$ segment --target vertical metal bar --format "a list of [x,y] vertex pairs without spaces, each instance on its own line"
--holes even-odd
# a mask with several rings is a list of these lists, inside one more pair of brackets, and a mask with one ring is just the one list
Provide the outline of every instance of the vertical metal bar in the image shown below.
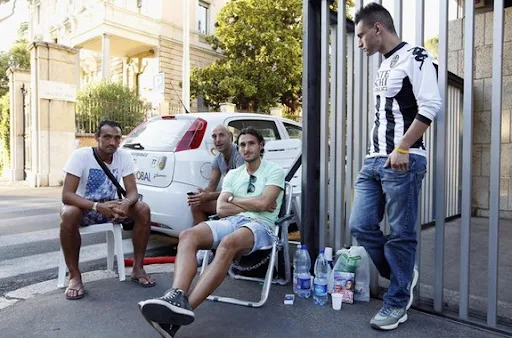
[[[357,174],[360,169],[362,164],[361,149],[362,145],[361,132],[363,127],[366,128],[366,126],[362,126],[362,115],[366,112],[363,112],[363,84],[367,77],[368,76],[363,76],[363,51],[359,48],[354,49],[355,62],[354,73],[354,114],[353,118],[354,128],[353,140],[354,148],[353,175],[352,179],[354,185]],[[356,10],[363,7],[363,0],[356,0]]]
[[[337,113],[337,79],[337,53],[338,55],[337,35],[338,25],[331,27],[331,61],[330,80],[331,84],[330,89],[330,124],[329,128],[330,132],[329,139],[330,150],[328,184],[329,190],[329,209],[328,213],[329,217],[329,239],[328,246],[334,247],[335,239],[341,236],[337,221],[340,208],[339,197],[336,193],[337,188],[340,184],[342,178],[336,175],[336,169],[338,152],[337,150],[340,146],[337,140],[337,135],[339,132],[336,127],[338,118]],[[343,26],[343,22],[338,24]]]
[[424,42],[424,18],[425,4],[425,0],[416,0],[416,13],[415,17],[416,21],[416,26],[415,43],[420,46],[423,46]]
[[[420,194],[420,201],[418,209],[418,216],[416,224],[417,238],[417,243],[415,260],[415,264],[417,268],[421,277],[421,248],[422,244],[421,239],[421,231],[422,217],[425,213],[425,207],[424,209],[425,199],[425,191],[423,187],[425,186],[425,182],[422,182],[422,188]],[[416,0],[416,30],[415,43],[420,46],[423,46],[424,42],[424,0]],[[415,287],[414,290],[414,299],[416,300],[415,304],[420,298],[420,293],[421,287]],[[431,152],[431,149],[427,148],[427,151]],[[420,285],[420,281],[418,281],[418,285]],[[426,142],[425,138],[423,142]]]
[[319,196],[318,169],[319,158],[320,120],[320,48],[320,7],[316,1],[303,0],[304,35],[303,44],[303,132],[302,155],[302,191],[309,193],[301,194],[301,221],[303,225],[301,229],[302,242],[307,245],[313,261],[318,251],[318,234],[319,230],[318,217],[318,200]]
[[[347,222],[344,230],[343,227],[345,212],[345,199],[343,187],[346,183],[345,170],[346,165],[345,160],[346,148],[346,119],[347,89],[346,85],[347,81],[347,44],[346,21],[346,0],[341,0],[338,7],[337,46],[336,60],[337,69],[336,73],[337,81],[336,92],[337,102],[336,109],[337,121],[335,126],[336,132],[336,173],[337,181],[336,188],[337,208],[339,208],[336,214],[335,222],[336,226],[336,240],[334,244],[335,251],[341,249],[344,242],[347,242],[350,237],[350,233],[346,236],[347,230],[350,232]],[[349,195],[345,198],[349,200]]]
[[447,145],[447,163],[446,167],[447,179],[447,189],[446,193],[448,202],[445,217],[449,217],[451,211],[453,200],[452,201],[453,195],[452,193],[453,189],[453,150],[453,123],[454,119],[453,115],[454,111],[453,92],[453,88],[448,85],[447,89],[448,91],[448,98],[447,102],[448,106],[447,115],[447,134],[448,138]]
[[490,175],[489,235],[488,258],[488,297],[487,324],[492,327],[496,327],[498,273],[499,223],[500,185],[501,141],[502,87],[503,63],[503,45],[504,23],[504,0],[494,0],[494,7],[493,47],[492,72],[492,95],[491,118]]
[[394,23],[396,32],[399,37],[402,37],[402,0],[395,0],[394,5]]
[[321,5],[321,54],[320,65],[321,69],[320,82],[320,177],[319,188],[320,192],[319,201],[319,248],[325,247],[325,234],[327,225],[328,185],[328,137],[329,131],[328,127],[329,103],[329,28],[330,24],[329,9],[329,4],[328,0],[322,0]]
[[363,78],[362,100],[361,123],[362,128],[361,131],[361,147],[360,151],[361,155],[361,159],[364,159],[367,154],[368,144],[368,135],[369,133],[368,128],[371,127],[369,120],[369,103],[371,95],[369,93],[370,82],[369,73],[369,67],[368,63],[369,59],[365,54],[362,61],[363,67]]
[[[382,56],[380,53],[376,53],[371,57],[372,59],[372,72],[370,77],[373,81],[374,80],[379,68],[382,61]],[[374,2],[379,4],[382,5],[382,0],[374,0]],[[376,104],[374,103],[371,105],[373,106]]]
[[435,222],[436,226],[435,245],[435,271],[434,304],[434,309],[437,313],[442,311],[444,280],[444,259],[445,225],[445,208],[446,198],[445,194],[446,162],[446,118],[445,114],[447,106],[447,48],[448,26],[448,1],[440,1],[439,19],[440,23],[439,36],[439,70],[438,79],[442,103],[441,114],[437,115],[436,128],[435,181],[436,190],[435,207]]
[[354,128],[353,124],[354,110],[354,60],[355,38],[354,34],[348,34],[347,51],[347,84],[346,88],[350,89],[346,96],[347,98],[347,113],[346,124],[347,128],[346,143],[346,160],[343,167],[346,168],[345,183],[344,181],[346,202],[345,227],[345,243],[341,244],[348,244],[352,242],[352,238],[349,226],[349,221],[351,212],[352,198],[352,185],[354,174],[353,170],[354,152],[353,144]]

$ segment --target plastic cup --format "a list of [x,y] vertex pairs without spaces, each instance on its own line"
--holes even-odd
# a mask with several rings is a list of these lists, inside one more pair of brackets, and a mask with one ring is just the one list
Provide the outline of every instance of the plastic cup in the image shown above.
[[332,308],[335,310],[341,310],[342,304],[342,299],[343,295],[340,293],[333,293],[331,294],[332,302]]

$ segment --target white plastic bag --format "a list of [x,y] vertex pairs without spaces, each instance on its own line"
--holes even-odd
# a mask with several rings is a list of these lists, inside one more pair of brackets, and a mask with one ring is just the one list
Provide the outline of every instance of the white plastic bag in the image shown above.
[[355,273],[355,279],[354,300],[357,301],[370,302],[370,264],[369,257],[364,247],[360,246],[352,246],[349,251],[351,256],[358,256],[360,257],[358,266]]

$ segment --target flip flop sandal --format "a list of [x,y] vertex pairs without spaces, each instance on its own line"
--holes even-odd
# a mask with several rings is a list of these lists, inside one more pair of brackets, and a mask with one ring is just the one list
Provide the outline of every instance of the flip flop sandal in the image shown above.
[[[75,296],[71,296],[65,295],[66,299],[69,300],[76,300],[81,299],[84,297],[85,293],[84,287],[82,285],[81,287],[77,289],[71,288],[67,288],[66,291],[67,294],[67,291],[76,291],[76,295]],[[81,294],[78,292],[82,291],[82,293]]]
[[[138,277],[131,277],[131,281],[141,286],[146,288],[153,287],[157,284],[156,283],[155,281],[151,282],[148,275],[146,276],[142,275]],[[149,283],[143,283],[139,280],[142,279],[143,279]]]

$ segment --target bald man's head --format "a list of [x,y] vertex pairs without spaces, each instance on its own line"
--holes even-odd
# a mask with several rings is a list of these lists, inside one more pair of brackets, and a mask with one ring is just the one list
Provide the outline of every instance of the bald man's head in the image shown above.
[[214,142],[216,149],[220,152],[229,156],[231,152],[231,145],[233,141],[233,137],[231,133],[226,126],[222,125],[218,125],[213,128],[212,133],[212,138]]

